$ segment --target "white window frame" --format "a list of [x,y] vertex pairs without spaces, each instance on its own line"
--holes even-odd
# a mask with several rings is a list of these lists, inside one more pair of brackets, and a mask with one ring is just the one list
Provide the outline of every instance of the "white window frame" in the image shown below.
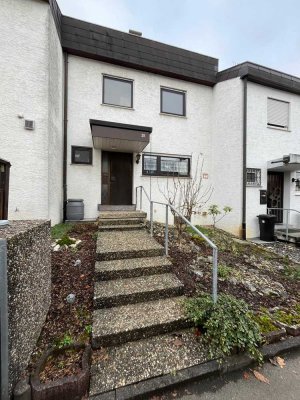
[[[257,168],[248,168],[247,166],[246,173],[246,186],[249,187],[261,187],[261,169]],[[256,179],[252,182],[248,181],[248,173],[250,174],[254,174],[255,178]]]

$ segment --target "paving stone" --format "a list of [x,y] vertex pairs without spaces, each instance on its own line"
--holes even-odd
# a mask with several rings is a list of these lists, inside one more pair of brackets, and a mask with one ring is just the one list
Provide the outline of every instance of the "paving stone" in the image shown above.
[[161,256],[164,255],[164,248],[154,240],[146,230],[136,231],[123,231],[103,232],[99,232],[97,242],[97,261],[141,257]]
[[107,307],[111,307],[119,305],[148,301],[179,295],[183,293],[183,285],[174,274],[170,273],[156,275],[144,276],[131,278],[97,282],[95,283],[94,294],[94,308]]
[[121,225],[101,225],[97,228],[100,232],[111,231],[127,231],[136,230],[145,229],[145,225],[141,223],[139,224],[134,224],[136,225],[131,224]]
[[108,280],[121,278],[125,278],[150,275],[155,274],[159,274],[169,272],[172,270],[172,264],[167,257],[163,256],[157,257],[150,257],[116,260],[96,262],[95,269],[96,279],[101,280]]
[[205,362],[208,358],[207,353],[207,349],[203,344],[200,338],[195,336],[193,330],[185,330],[172,334],[166,334],[134,342],[129,342],[119,346],[104,348],[94,353],[91,370],[90,395],[94,395],[135,383],[151,378],[171,373],[180,373],[180,370]]
[[168,299],[164,299],[142,303],[134,304],[106,309],[95,310],[93,314],[93,347],[98,348],[102,346],[114,345],[155,335],[190,326],[183,308],[183,303],[184,297],[175,297]]

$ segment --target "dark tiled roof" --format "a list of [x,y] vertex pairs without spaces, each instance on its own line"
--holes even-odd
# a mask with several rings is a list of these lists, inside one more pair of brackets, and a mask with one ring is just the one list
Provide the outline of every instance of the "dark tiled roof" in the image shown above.
[[172,77],[204,84],[212,86],[216,81],[216,74],[218,66],[218,60],[214,58],[154,41],[141,37],[100,26],[68,17],[62,16],[62,45],[65,50],[72,54],[78,55],[128,67],[138,69]]
[[245,76],[250,81],[278,89],[298,94],[300,94],[300,78],[295,76],[291,75],[269,68],[250,62],[245,62],[235,66],[219,72],[217,74],[217,83],[226,80],[238,77],[244,78]]

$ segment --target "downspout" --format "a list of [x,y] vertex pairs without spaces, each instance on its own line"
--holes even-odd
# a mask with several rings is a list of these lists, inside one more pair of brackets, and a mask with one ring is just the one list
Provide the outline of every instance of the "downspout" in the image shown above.
[[65,223],[66,217],[67,194],[67,136],[68,114],[68,53],[65,53],[64,56],[64,121],[63,144],[63,220]]
[[246,181],[247,155],[247,84],[248,82],[247,77],[242,77],[243,81],[243,160],[242,165],[243,163],[243,177],[242,200],[242,239],[245,240],[247,236],[246,231],[246,185],[247,179]]

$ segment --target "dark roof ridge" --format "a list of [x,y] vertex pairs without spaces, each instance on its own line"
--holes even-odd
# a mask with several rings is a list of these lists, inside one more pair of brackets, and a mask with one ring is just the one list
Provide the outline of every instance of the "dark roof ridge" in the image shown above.
[[83,22],[97,27],[106,29],[120,33],[128,36],[129,37],[134,37],[140,40],[146,41],[154,43],[161,45],[164,45],[168,47],[173,48],[176,50],[184,51],[199,56],[207,57],[208,59],[212,59],[218,61],[220,60],[216,57],[210,56],[209,55],[198,52],[181,47],[156,40],[155,40],[142,36],[135,35],[128,32],[117,29],[102,25],[82,19],[75,18],[71,16],[63,14],[63,17],[65,17],[75,20],[73,21]]
[[295,78],[296,80],[300,80],[300,76],[293,75],[276,69],[269,67],[250,61],[245,61],[241,63],[240,63],[222,70],[218,71],[218,74],[220,74],[228,72],[239,68],[251,66],[258,67],[259,70],[264,70],[266,71],[273,72],[280,75],[281,76],[291,78]]

